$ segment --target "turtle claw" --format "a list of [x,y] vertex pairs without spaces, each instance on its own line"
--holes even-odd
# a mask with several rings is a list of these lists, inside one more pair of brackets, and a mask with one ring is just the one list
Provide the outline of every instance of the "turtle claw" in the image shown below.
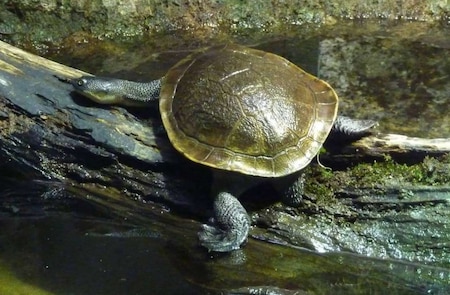
[[206,248],[210,251],[217,252],[229,252],[240,248],[240,239],[236,233],[230,232],[217,228],[213,226],[204,224],[202,227],[202,231],[199,234],[199,239],[202,246]]

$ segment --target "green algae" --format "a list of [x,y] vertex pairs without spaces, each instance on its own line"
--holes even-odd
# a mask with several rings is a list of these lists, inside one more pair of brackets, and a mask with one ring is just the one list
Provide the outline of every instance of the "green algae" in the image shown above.
[[344,179],[347,185],[358,187],[377,186],[402,185],[406,186],[411,185],[448,185],[450,182],[450,156],[448,154],[439,158],[431,157],[426,156],[421,162],[411,165],[395,162],[390,156],[386,155],[384,161],[375,161],[371,163],[361,163],[348,170],[348,178]]

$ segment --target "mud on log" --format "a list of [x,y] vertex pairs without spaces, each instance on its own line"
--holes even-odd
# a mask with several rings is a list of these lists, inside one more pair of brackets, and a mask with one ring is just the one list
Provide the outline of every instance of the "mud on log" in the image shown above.
[[[4,170],[24,178],[55,181],[77,191],[84,190],[84,195],[100,191],[115,191],[114,207],[119,203],[126,207],[138,207],[141,201],[153,201],[167,203],[185,213],[205,219],[210,203],[208,196],[209,178],[208,170],[186,161],[173,150],[162,128],[157,109],[150,107],[144,110],[98,106],[73,94],[71,85],[61,82],[57,77],[74,78],[85,73],[28,53],[0,41],[0,164]],[[332,202],[324,203],[313,196],[305,199],[306,207],[293,210],[277,203],[253,212],[253,219],[258,222],[251,235],[256,238],[282,244],[307,247],[319,251],[345,250],[377,257],[398,258],[398,254],[412,261],[425,262],[427,255],[440,265],[448,265],[449,257],[448,248],[450,220],[448,205],[450,198],[450,187],[444,185],[403,187],[397,183],[387,187],[374,187],[369,182],[348,187],[330,187],[334,195]],[[420,139],[392,134],[374,134],[339,150],[346,154],[324,155],[321,159],[355,162],[376,158],[380,160],[387,155],[403,154],[415,158],[417,154],[439,156],[450,152],[450,139]],[[90,198],[89,202],[108,208],[108,196],[103,192],[104,198]],[[310,175],[321,174],[322,168],[312,164]],[[7,178],[3,172],[0,177]],[[426,227],[433,230],[424,231]]]

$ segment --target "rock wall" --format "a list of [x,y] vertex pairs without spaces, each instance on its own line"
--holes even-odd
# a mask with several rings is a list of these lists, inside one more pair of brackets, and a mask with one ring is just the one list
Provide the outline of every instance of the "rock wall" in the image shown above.
[[111,38],[135,36],[177,30],[190,30],[198,38],[206,37],[217,34],[232,34],[247,29],[257,29],[267,31],[281,31],[287,26],[309,23],[333,23],[341,19],[366,19],[370,18],[415,20],[448,24],[450,7],[447,0],[377,0],[373,1],[345,0],[324,1],[320,0],[256,1],[222,0],[132,0],[128,1],[110,0],[73,0],[69,1],[51,0],[38,1],[28,0],[0,0],[0,39],[16,44],[31,44],[37,47],[49,47],[73,40],[81,42],[90,38]]

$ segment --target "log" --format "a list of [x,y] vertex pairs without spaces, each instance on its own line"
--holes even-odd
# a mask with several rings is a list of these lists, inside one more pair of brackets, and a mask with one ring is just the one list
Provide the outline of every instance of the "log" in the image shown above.
[[155,197],[183,203],[183,197],[175,197],[191,185],[187,183],[163,182],[164,177],[162,171],[164,166],[164,175],[179,172],[171,171],[171,164],[179,162],[179,157],[173,150],[160,127],[160,122],[156,112],[147,111],[144,122],[131,113],[122,108],[101,108],[71,94],[72,86],[60,81],[59,77],[71,78],[87,74],[28,53],[2,42],[0,48],[2,69],[1,74],[0,103],[2,112],[1,121],[1,137],[2,157],[19,171],[23,171],[39,179],[56,180],[68,182],[74,181],[107,185],[118,189]]
[[[9,187],[18,188],[17,183],[37,183],[47,186],[47,192],[61,189],[72,196],[90,204],[113,219],[126,218],[130,222],[141,226],[156,218],[161,232],[182,239],[178,227],[188,226],[190,233],[210,216],[211,202],[209,195],[210,170],[185,160],[172,148],[162,127],[158,111],[154,106],[144,109],[99,106],[74,94],[70,84],[62,82],[60,78],[73,78],[88,74],[28,53],[0,41],[0,161],[3,165],[2,182],[10,181]],[[379,182],[376,186],[369,183],[350,184],[342,179],[346,171],[337,171],[331,175],[317,164],[307,169],[308,176],[318,177],[305,197],[305,205],[299,208],[288,208],[270,197],[268,201],[244,196],[244,206],[249,207],[255,226],[252,230],[248,249],[262,252],[259,240],[294,249],[306,248],[319,252],[347,251],[378,258],[400,258],[421,263],[429,262],[426,255],[432,255],[436,266],[449,267],[448,243],[450,222],[448,206],[450,198],[450,187],[441,181],[432,185]],[[356,162],[365,161],[371,165],[374,157],[379,161],[389,155],[394,159],[397,154],[409,157],[417,164],[431,156],[435,157],[434,165],[448,175],[448,154],[450,150],[450,138],[430,139],[393,134],[374,133],[356,142],[340,147],[334,155],[329,151],[321,157],[321,161],[335,161],[346,162],[346,169]],[[23,212],[32,214],[21,201],[3,196],[2,213],[18,216]],[[313,191],[324,178],[330,193],[323,199],[320,193]],[[168,208],[182,214],[169,215],[159,214]],[[183,224],[183,215],[195,219],[194,223]],[[69,210],[66,202],[61,206],[54,206],[52,210]],[[428,232],[421,230],[427,226],[432,229]],[[272,251],[269,246],[262,251]],[[15,176],[13,181],[6,174]],[[255,192],[264,195],[264,190]]]
[[436,138],[430,139],[426,138],[410,137],[398,134],[379,134],[376,136],[369,136],[364,138],[353,144],[354,147],[367,154],[380,156],[388,154],[404,154],[419,153],[439,156],[450,152],[450,138]]

